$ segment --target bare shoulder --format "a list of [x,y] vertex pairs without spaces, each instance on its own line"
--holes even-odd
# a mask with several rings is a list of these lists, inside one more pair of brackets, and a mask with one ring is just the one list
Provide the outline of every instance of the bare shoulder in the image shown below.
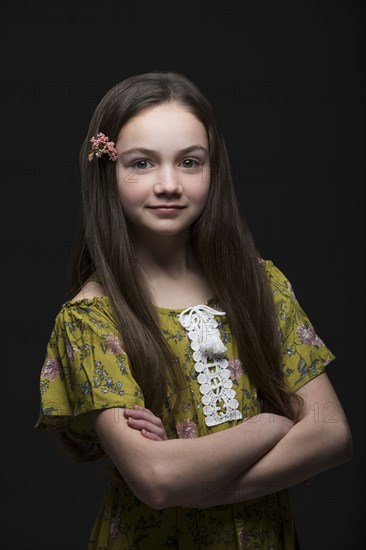
[[95,281],[90,281],[84,285],[78,294],[74,296],[70,302],[75,302],[73,301],[81,300],[87,298],[99,297],[107,295],[103,286]]

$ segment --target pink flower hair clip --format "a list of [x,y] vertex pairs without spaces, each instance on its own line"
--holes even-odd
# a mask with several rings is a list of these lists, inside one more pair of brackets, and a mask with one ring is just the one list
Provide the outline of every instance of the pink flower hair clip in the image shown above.
[[92,137],[90,141],[92,144],[92,148],[88,155],[88,160],[91,161],[95,157],[99,158],[106,154],[109,158],[109,160],[116,161],[117,159],[117,151],[115,147],[115,143],[113,141],[109,141],[109,138],[101,132],[97,134],[97,138]]

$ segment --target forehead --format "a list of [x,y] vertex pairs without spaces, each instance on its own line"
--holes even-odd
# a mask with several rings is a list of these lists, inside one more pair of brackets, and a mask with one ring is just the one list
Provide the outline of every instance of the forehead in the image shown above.
[[118,136],[117,145],[129,146],[136,145],[147,147],[158,144],[167,146],[169,143],[185,147],[197,142],[197,139],[202,146],[207,146],[207,134],[204,126],[195,115],[184,106],[176,102],[170,102],[146,108],[128,121],[122,128]]

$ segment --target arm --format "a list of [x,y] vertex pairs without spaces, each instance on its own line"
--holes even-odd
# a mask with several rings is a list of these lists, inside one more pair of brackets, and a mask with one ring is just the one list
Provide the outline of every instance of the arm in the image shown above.
[[225,485],[219,483],[203,484],[200,498],[190,502],[190,506],[201,507],[206,507],[242,501],[276,492],[302,482],[326,470],[341,464],[350,460],[352,455],[352,438],[349,426],[343,410],[335,392],[326,374],[323,373],[303,386],[298,392],[305,400],[305,411],[301,420],[266,454],[244,472]]
[[103,447],[124,479],[136,496],[153,508],[159,509],[174,506],[184,506],[193,499],[200,499],[203,483],[213,483],[226,484],[270,449],[288,432],[292,423],[283,417],[264,413],[223,431],[194,439],[176,439],[157,442],[142,436],[140,431],[129,428],[122,407],[96,411],[95,428]]

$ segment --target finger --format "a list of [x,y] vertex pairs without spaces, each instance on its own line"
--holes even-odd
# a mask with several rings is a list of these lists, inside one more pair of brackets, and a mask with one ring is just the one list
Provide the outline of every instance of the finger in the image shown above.
[[149,414],[155,417],[157,416],[149,409],[145,407],[142,407],[138,405],[136,405],[133,407],[137,410],[144,411]]
[[132,418],[128,418],[127,422],[129,426],[140,431],[144,429],[149,432],[157,435],[161,438],[164,439],[166,438],[165,431],[164,429],[153,424],[152,423],[145,420]]
[[141,434],[148,439],[156,441],[160,441],[162,440],[158,435],[147,431],[143,429],[142,431],[141,429]]
[[128,417],[131,417],[136,419],[145,420],[152,423],[158,427],[162,427],[162,422],[160,418],[156,416],[150,411],[143,409],[132,409],[128,411]]
[[136,404],[135,404],[133,408],[136,410],[139,410],[144,411],[151,414],[153,416],[155,416],[153,412],[149,409],[147,407],[143,407]]

